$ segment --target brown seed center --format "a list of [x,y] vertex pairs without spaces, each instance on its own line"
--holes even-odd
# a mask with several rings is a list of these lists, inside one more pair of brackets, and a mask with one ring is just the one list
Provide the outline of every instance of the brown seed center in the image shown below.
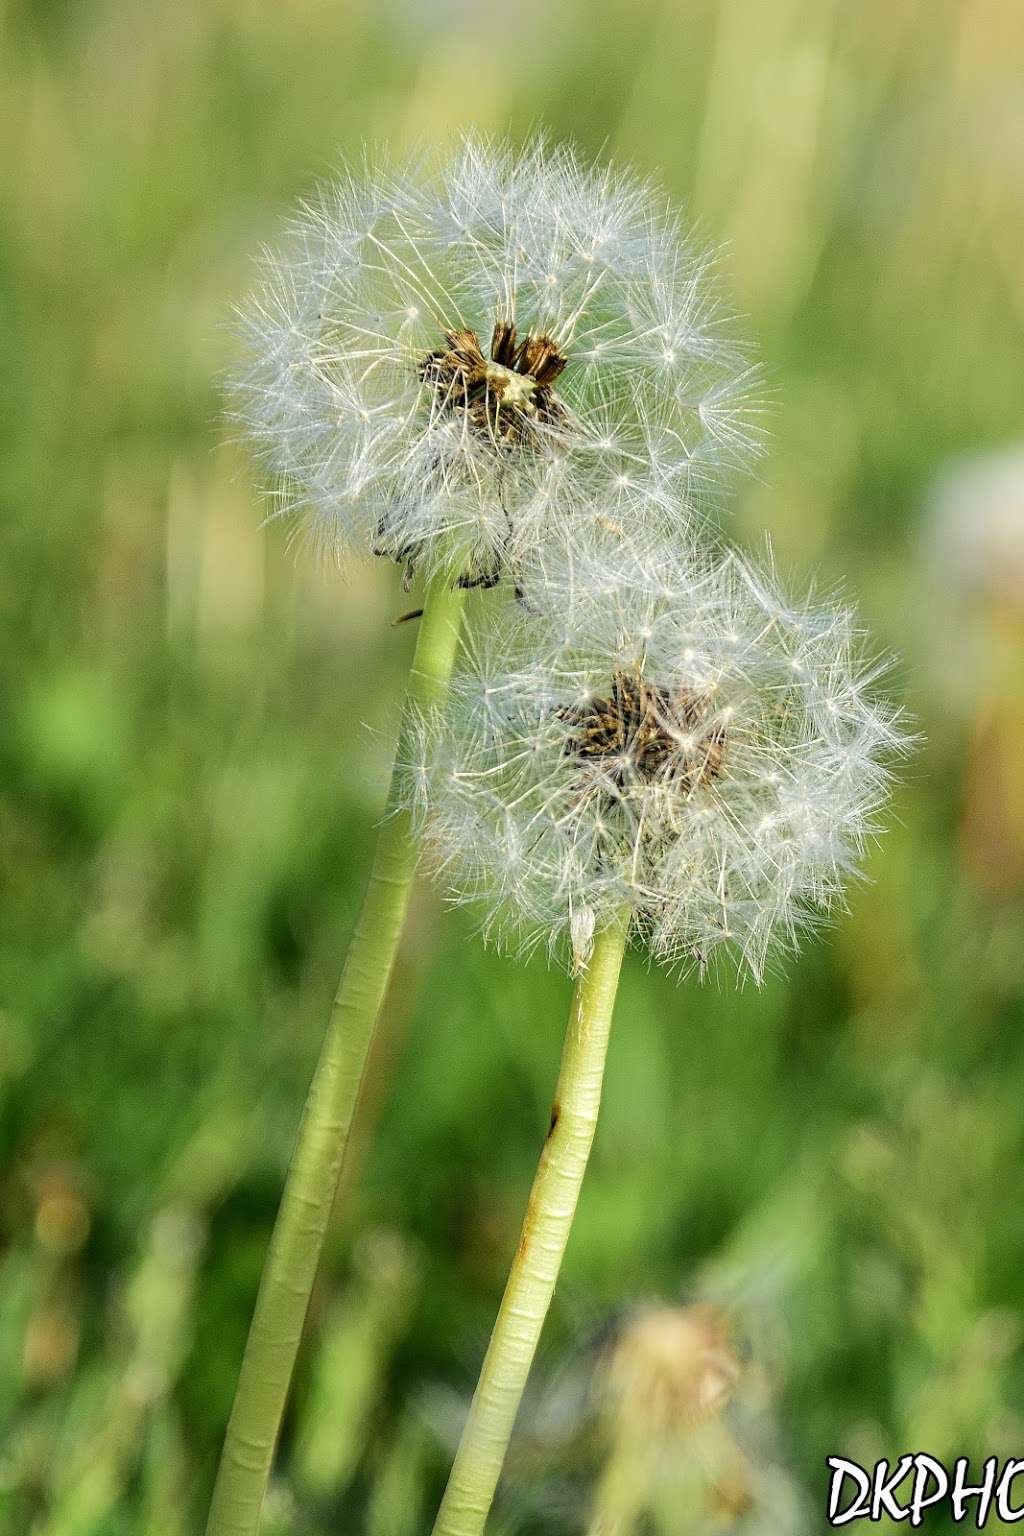
[[429,353],[419,366],[420,377],[434,392],[433,410],[442,415],[463,414],[469,425],[497,442],[521,442],[535,425],[554,425],[563,419],[563,411],[552,387],[567,365],[567,359],[550,336],[529,334],[520,342],[512,322],[498,321],[493,330],[488,358],[484,354],[476,331],[456,328],[445,333],[446,345]]
[[707,700],[687,690],[671,690],[643,679],[638,672],[614,671],[611,694],[561,709],[558,714],[572,725],[565,749],[581,766],[594,765],[618,787],[625,789],[636,783],[668,782],[688,793],[711,782],[722,774],[726,739],[725,723],[710,716]]

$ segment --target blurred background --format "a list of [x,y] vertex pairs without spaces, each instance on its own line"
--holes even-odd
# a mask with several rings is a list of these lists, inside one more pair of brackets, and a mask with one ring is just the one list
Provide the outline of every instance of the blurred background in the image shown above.
[[[768,533],[790,579],[846,588],[879,643],[902,655],[894,681],[925,735],[849,913],[764,990],[673,980],[627,963],[593,1164],[493,1529],[508,1536],[823,1529],[826,1455],[1021,1455],[1024,1424],[1024,452],[1019,445],[1024,307],[1024,9],[1014,0],[530,0],[495,8],[450,0],[151,0],[0,2],[0,455],[3,732],[0,738],[0,1532],[9,1536],[172,1536],[200,1530],[271,1221],[382,805],[398,692],[413,638],[396,568],[325,569],[263,516],[249,463],[221,425],[218,378],[232,358],[229,312],[286,208],[362,141],[445,138],[469,123],[522,136],[538,125],[658,176],[725,253],[726,280],[769,369],[775,443],[757,481],[741,488],[731,532],[752,547]],[[415,1536],[427,1530],[491,1324],[547,1121],[569,989],[563,976],[495,957],[426,888],[420,892],[315,1299],[268,1512],[267,1536]]]

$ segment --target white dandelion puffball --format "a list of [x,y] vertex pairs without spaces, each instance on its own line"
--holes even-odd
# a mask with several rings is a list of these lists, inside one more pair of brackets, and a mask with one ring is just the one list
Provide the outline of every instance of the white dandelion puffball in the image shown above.
[[723,472],[756,453],[759,435],[749,393],[754,374],[712,283],[708,257],[683,240],[678,221],[649,186],[626,173],[587,166],[570,149],[535,143],[520,153],[501,143],[466,137],[441,165],[378,162],[327,185],[293,220],[281,250],[264,256],[260,284],[241,312],[249,363],[235,382],[235,412],[280,488],[280,510],[305,509],[308,526],[321,542],[426,564],[455,563],[485,582],[555,531],[593,517],[594,499],[625,536],[659,525],[668,532],[720,487]]
[[905,742],[897,712],[871,693],[880,668],[860,663],[853,616],[835,606],[807,612],[792,607],[737,553],[643,555],[622,545],[611,562],[596,553],[546,565],[541,613],[531,606],[542,591],[536,580],[526,586],[526,603],[499,617],[456,676],[446,705],[426,723],[407,776],[410,796],[419,807],[434,864],[456,899],[479,903],[485,935],[520,948],[541,942],[578,965],[587,956],[594,931],[628,906],[633,935],[669,964],[702,968],[724,946],[759,981],[772,947],[793,948],[799,929],[830,911],[855,868],[887,789],[889,759]]

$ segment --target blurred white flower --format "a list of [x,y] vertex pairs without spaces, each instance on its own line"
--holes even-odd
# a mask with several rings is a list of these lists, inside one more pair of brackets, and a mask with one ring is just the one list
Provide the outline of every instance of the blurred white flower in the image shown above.
[[693,1427],[722,1414],[743,1371],[742,1360],[732,1341],[729,1319],[722,1311],[702,1302],[689,1305],[651,1305],[635,1308],[620,1325],[610,1347],[606,1349],[597,1385],[601,1410],[610,1423],[614,1438],[639,1437],[645,1442]]
[[645,1529],[662,1536],[735,1533],[739,1536],[795,1536],[806,1528],[798,1489],[763,1441],[771,1425],[763,1412],[752,1416],[753,1401],[745,1379],[762,1375],[737,1347],[733,1319],[718,1307],[698,1302],[687,1305],[654,1305],[636,1308],[624,1316],[605,1348],[592,1388],[605,1464],[594,1492],[590,1536]]
[[895,709],[871,696],[880,668],[859,662],[853,618],[842,608],[794,609],[738,554],[642,553],[620,541],[611,560],[594,550],[547,561],[526,586],[528,604],[542,596],[542,612],[510,608],[456,675],[446,707],[424,727],[408,776],[410,795],[420,805],[433,858],[455,898],[479,903],[486,935],[527,947],[542,941],[577,964],[587,956],[592,931],[627,905],[633,910],[633,933],[667,963],[702,968],[723,945],[760,981],[772,944],[792,949],[799,929],[833,907],[865,844],[887,790],[887,760],[906,743]]
[[1001,450],[955,461],[934,483],[929,494],[923,533],[929,565],[943,583],[982,599],[989,597],[1003,598],[1018,609],[1024,608],[1024,445],[1015,444]]
[[516,1527],[614,1536],[799,1536],[811,1529],[804,1495],[782,1461],[779,1412],[780,1378],[768,1365],[748,1330],[749,1319],[713,1300],[692,1298],[686,1302],[644,1301],[622,1308],[575,1354],[561,1358],[536,1382],[511,1450],[506,1513]]
[[548,535],[594,518],[593,504],[629,537],[635,529],[671,532],[720,486],[723,471],[757,453],[759,434],[749,398],[753,372],[714,288],[708,256],[684,240],[676,217],[650,186],[626,173],[587,166],[569,149],[536,142],[523,151],[469,136],[441,164],[376,162],[338,178],[297,214],[281,251],[265,254],[260,285],[241,312],[249,364],[235,382],[236,413],[279,486],[279,511],[303,508],[315,537],[330,546],[369,549],[407,563],[453,561],[485,583]]

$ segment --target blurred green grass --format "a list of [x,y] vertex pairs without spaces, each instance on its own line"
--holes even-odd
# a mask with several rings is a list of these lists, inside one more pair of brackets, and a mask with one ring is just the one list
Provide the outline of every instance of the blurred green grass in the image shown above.
[[[0,5],[0,496],[2,503],[0,1086],[0,1531],[11,1536],[163,1536],[198,1529],[288,1150],[369,856],[409,637],[394,571],[364,568],[342,581],[262,517],[244,455],[220,425],[218,376],[230,359],[229,308],[247,284],[251,253],[313,179],[364,141],[433,139],[472,124],[523,135],[538,125],[656,173],[725,251],[725,275],[770,370],[775,447],[734,511],[733,532],[752,545],[768,530],[784,571],[850,590],[880,642],[904,655],[899,682],[927,737],[899,795],[895,823],[841,924],[761,992],[670,981],[631,961],[622,994],[602,1126],[532,1400],[630,1298],[713,1291],[729,1299],[769,1343],[781,1453],[821,1518],[826,1454],[1013,1454],[1024,1434],[1021,1288],[1024,1044],[1021,828],[999,798],[1000,766],[1024,741],[1020,678],[984,650],[996,619],[927,579],[919,524],[928,483],[945,462],[1019,433],[1024,19],[1016,0],[872,0],[853,8],[831,0],[524,1],[511,12],[443,1],[158,4]],[[390,1009],[357,1157],[315,1301],[268,1530],[422,1532],[445,1474],[454,1404],[471,1386],[517,1231],[554,1077],[568,988],[563,978],[480,951],[465,920],[422,891]],[[538,1534],[579,1528],[543,1495],[557,1471],[526,1447],[532,1494],[509,1490],[502,1529]],[[952,691],[935,635],[981,659]]]

